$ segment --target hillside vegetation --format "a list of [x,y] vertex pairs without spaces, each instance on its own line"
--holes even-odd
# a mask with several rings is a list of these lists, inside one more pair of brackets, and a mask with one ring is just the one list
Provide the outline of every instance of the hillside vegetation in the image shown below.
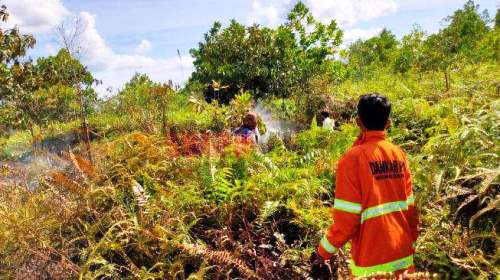
[[[388,132],[391,140],[404,148],[410,159],[417,205],[421,213],[421,233],[416,245],[416,270],[441,274],[441,279],[496,279],[500,273],[498,226],[500,209],[500,63],[500,12],[493,21],[470,0],[446,20],[447,26],[431,36],[418,27],[399,41],[387,28],[374,38],[360,40],[341,51],[342,32],[333,21],[328,25],[315,20],[305,5],[299,2],[290,12],[287,22],[274,29],[231,22],[226,28],[217,22],[192,53],[196,70],[183,88],[154,82],[145,75],[137,74],[114,96],[102,101],[93,89],[96,82],[89,71],[66,49],[34,63],[25,57],[26,49],[34,45],[34,39],[14,29],[0,31],[0,279],[311,279],[310,257],[331,220],[337,162],[359,133],[354,120],[358,96],[366,92],[380,92],[392,101],[392,125]],[[266,126],[263,114],[260,127],[267,140],[254,147],[236,142],[229,132],[240,124],[243,113],[256,108],[278,120],[278,127]],[[331,279],[344,279],[349,245],[334,259]],[[320,110],[331,110],[338,125],[333,131],[318,126]],[[0,16],[5,21],[9,11],[3,7]]]

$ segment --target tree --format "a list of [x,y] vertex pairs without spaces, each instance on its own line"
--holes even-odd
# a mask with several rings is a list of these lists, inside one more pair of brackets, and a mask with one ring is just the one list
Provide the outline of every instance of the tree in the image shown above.
[[488,19],[488,15],[486,11],[481,15],[479,13],[479,6],[475,4],[472,0],[469,0],[462,9],[455,11],[454,14],[446,19],[450,23],[447,27],[441,30],[436,34],[429,36],[424,45],[424,55],[422,59],[423,70],[441,71],[444,75],[446,90],[450,90],[450,83],[449,70],[453,67],[465,63],[476,63],[480,61],[482,52],[478,52],[478,48],[481,42],[489,32],[489,28],[487,25]]
[[[66,49],[61,49],[56,56],[52,56],[45,58],[39,58],[36,64],[31,66],[31,72],[36,82],[23,92],[18,92],[13,95],[16,101],[15,106],[25,123],[29,123],[29,127],[33,133],[33,126],[35,125],[42,129],[52,122],[57,121],[64,122],[76,119],[79,115],[78,113],[87,115],[93,108],[89,105],[96,102],[97,96],[95,92],[91,87],[94,81],[90,72],[77,60],[72,57]],[[78,109],[74,106],[78,105]]]
[[444,75],[446,91],[450,89],[449,69],[455,61],[456,54],[449,52],[450,46],[449,47],[450,41],[444,36],[442,32],[437,33],[439,34],[434,34],[428,37],[424,44],[423,49],[422,66],[422,70],[427,71],[441,71]]
[[80,61],[72,56],[68,49],[62,48],[56,55],[45,58],[38,58],[36,65],[36,69],[39,75],[43,77],[44,81],[41,86],[45,88],[60,84],[70,87],[90,87],[95,81],[92,75],[85,66],[82,65]]
[[79,57],[82,55],[83,47],[82,35],[85,30],[85,26],[83,22],[81,17],[71,17],[64,21],[59,25],[55,28],[55,32],[56,38],[62,48],[66,49],[70,53],[72,57]]
[[162,134],[166,132],[167,126],[166,111],[168,103],[173,96],[174,92],[172,83],[162,84],[153,82],[147,75],[136,73],[131,79],[117,95],[115,98],[116,102],[116,110],[122,114],[126,112],[132,119],[136,121],[146,130],[152,131],[156,130],[156,121],[160,121]]
[[79,100],[78,89],[61,84],[57,84],[50,87],[41,88],[33,92],[31,107],[29,111],[31,121],[41,128],[45,127],[53,121],[66,122],[72,121],[78,118],[81,110]]
[[450,24],[440,32],[446,43],[446,50],[452,54],[457,55],[459,59],[463,59],[471,61],[477,61],[481,58],[477,55],[476,48],[483,38],[488,34],[489,30],[488,24],[489,17],[486,9],[481,15],[479,12],[479,5],[477,5],[471,0],[466,2],[463,8],[454,12],[454,14],[446,19]]
[[495,18],[495,29],[496,29],[500,28],[500,8],[498,9],[497,10]]
[[256,25],[247,27],[233,20],[226,29],[219,22],[215,22],[212,28],[205,34],[204,41],[200,42],[198,48],[190,50],[194,60],[195,71],[190,80],[210,85],[205,93],[208,100],[215,98],[225,103],[229,102],[237,93],[244,90],[252,92],[255,98],[271,96],[287,97],[304,87],[311,78],[325,72],[329,66],[327,62],[331,59],[342,39],[342,34],[334,20],[326,25],[314,19],[307,7],[302,2],[298,2],[290,13],[286,23],[274,29],[263,27]]
[[[30,35],[21,34],[17,28],[2,30],[0,27],[0,104],[1,118],[0,131],[7,131],[8,128],[23,128],[30,127],[30,123],[25,113],[29,108],[30,92],[39,85],[40,81],[33,70],[33,65],[31,60],[25,58],[27,50],[35,46],[35,39]],[[2,5],[0,9],[0,20],[6,22],[9,16],[6,6]]]
[[369,67],[373,65],[376,67],[389,64],[392,62],[394,54],[398,45],[398,42],[395,35],[389,30],[384,28],[379,34],[379,35],[366,40],[359,40],[349,46],[347,53],[347,57],[350,66],[360,73],[364,71]]
[[425,39],[425,34],[423,30],[419,26],[415,26],[411,32],[403,37],[401,41],[398,49],[396,52],[393,64],[394,71],[402,74],[406,73],[412,69],[420,69],[421,67],[420,63],[422,59],[423,54],[423,50]]
[[[23,129],[29,128],[33,134],[33,126],[44,127],[51,121],[67,121],[74,117],[74,110],[71,114],[63,107],[68,106],[73,110],[75,103],[80,102],[80,110],[86,114],[92,108],[91,104],[96,100],[97,96],[91,87],[94,81],[90,72],[76,59],[72,57],[68,50],[64,49],[60,50],[57,55],[45,58],[39,58],[35,65],[26,55],[26,50],[35,46],[35,39],[30,35],[21,35],[17,28],[6,30],[0,30],[0,109],[2,113],[2,128]],[[8,17],[7,7],[3,6],[0,12],[0,19],[6,21]]]

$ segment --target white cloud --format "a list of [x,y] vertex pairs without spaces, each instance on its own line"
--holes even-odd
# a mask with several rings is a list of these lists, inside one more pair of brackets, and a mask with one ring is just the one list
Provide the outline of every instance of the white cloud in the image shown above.
[[17,25],[23,33],[42,33],[47,32],[62,22],[63,19],[71,13],[65,8],[60,0],[3,0],[2,3],[6,5],[10,15],[8,22],[3,27],[10,28]]
[[367,39],[372,37],[375,36],[381,32],[383,28],[379,28],[361,29],[357,28],[349,29],[344,31],[344,46],[347,46],[352,43],[359,39]]
[[181,84],[186,81],[193,69],[192,60],[191,56],[158,59],[139,54],[119,54],[114,52],[106,43],[96,29],[96,21],[95,17],[87,12],[81,12],[79,16],[81,20],[83,28],[80,39],[82,43],[82,50],[80,54],[82,62],[94,73],[95,78],[102,80],[103,85],[98,88],[98,92],[102,95],[106,94],[106,89],[110,87],[116,89],[122,86],[136,72],[144,73],[150,76],[154,81],[165,82],[171,79],[174,83]]
[[247,19],[248,23],[252,24],[256,23],[271,27],[275,27],[280,24],[281,18],[278,12],[278,8],[272,3],[268,5],[263,5],[260,1],[254,0],[252,4],[252,9]]
[[166,82],[171,79],[176,84],[182,85],[189,77],[189,76],[193,70],[192,59],[190,56],[182,57],[175,57],[164,59],[159,59],[150,64],[136,67],[126,67],[96,71],[93,72],[95,78],[103,81],[103,84],[98,86],[96,89],[100,96],[106,96],[110,94],[107,91],[108,87],[112,89],[112,94],[121,88],[136,73],[145,73],[153,80],[157,82]]
[[[377,35],[383,28],[369,28],[367,29],[353,28],[356,23],[366,21],[394,13],[398,10],[399,5],[403,5],[404,1],[411,1],[415,4],[418,0],[344,0],[340,1],[330,0],[302,0],[310,10],[314,17],[323,22],[328,24],[334,18],[344,31],[343,47],[347,46],[358,39],[366,39]],[[285,15],[295,2],[290,0],[272,0],[266,1],[267,5],[263,5],[260,1],[254,0],[252,6],[248,19],[250,23],[257,23],[271,27],[275,27],[285,21]],[[452,1],[450,0],[436,0],[441,2]]]
[[149,40],[145,39],[143,39],[140,43],[135,49],[135,52],[138,53],[145,53],[151,50],[152,48],[152,44]]
[[[345,27],[351,26],[358,22],[370,20],[396,12],[398,8],[398,2],[405,2],[401,0],[344,0],[340,1],[332,0],[304,0],[304,2],[310,9],[313,15],[322,22],[329,22],[334,18],[340,26]],[[254,0],[248,18],[250,23],[256,22],[268,26],[274,27],[285,20],[285,16],[290,7],[293,2],[289,0],[276,0],[266,1],[267,5],[263,5],[260,1]],[[450,1],[448,0],[438,0],[441,1]]]
[[353,25],[358,22],[369,20],[390,14],[397,11],[398,5],[395,0],[353,0],[335,1],[313,0],[306,0],[305,4],[309,6],[313,15],[319,19],[319,20],[327,22],[333,19],[335,19],[339,25],[344,27]]
[[[396,0],[397,3],[401,10],[420,10],[434,8],[438,8],[441,6],[453,3],[461,2],[459,1],[453,0],[434,0],[430,1],[414,0]],[[466,1],[461,1],[463,3]]]
[[[96,28],[96,17],[87,12],[82,12],[78,15],[82,30],[78,40],[81,44],[78,56],[84,65],[88,66],[96,78],[104,83],[96,89],[101,95],[105,95],[108,87],[116,89],[122,86],[136,72],[148,74],[154,81],[165,82],[171,79],[174,83],[181,84],[186,81],[193,69],[192,60],[190,56],[157,59],[143,54],[152,49],[152,42],[143,39],[131,54],[118,54],[107,44]],[[0,0],[2,4],[6,5],[10,14],[9,21],[1,27],[8,28],[18,25],[21,32],[41,35],[51,31],[72,14],[63,6],[61,0]],[[52,55],[56,53],[57,47],[50,42],[42,46],[47,54]]]

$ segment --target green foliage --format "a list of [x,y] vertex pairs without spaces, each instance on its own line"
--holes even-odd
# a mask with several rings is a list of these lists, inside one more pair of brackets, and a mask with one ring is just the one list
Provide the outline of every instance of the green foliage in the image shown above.
[[30,109],[30,119],[36,124],[41,127],[46,127],[51,122],[57,121],[62,122],[69,122],[78,119],[80,112],[79,94],[75,88],[65,86],[61,84],[56,85],[45,89],[43,88],[38,90],[33,93],[32,105]]
[[458,54],[462,56],[466,59],[477,60],[475,49],[479,43],[489,31],[488,23],[489,17],[486,10],[482,15],[479,12],[479,5],[476,5],[473,0],[469,0],[464,5],[462,9],[455,11],[453,15],[447,18],[449,25],[441,31],[443,37],[446,43],[446,47],[445,51],[450,53],[450,55],[454,55]]
[[[330,59],[340,41],[340,32],[334,24],[325,25],[314,20],[301,2],[293,8],[286,23],[274,30],[257,26],[247,27],[234,22],[224,29],[217,23],[194,54],[197,58],[196,73],[186,88],[175,92],[171,85],[154,82],[145,75],[136,74],[115,97],[96,103],[97,112],[89,117],[90,126],[100,135],[92,144],[94,165],[78,155],[84,148],[78,144],[62,158],[33,149],[31,133],[24,131],[11,132],[0,140],[0,273],[4,278],[159,279],[301,279],[309,277],[310,267],[308,261],[331,217],[337,162],[353,142],[359,131],[354,123],[355,101],[362,92],[381,92],[391,99],[393,110],[389,138],[407,151],[412,171],[416,200],[421,213],[421,235],[416,244],[416,269],[442,273],[444,279],[494,279],[499,273],[498,245],[500,124],[498,44],[498,27],[491,31],[475,4],[470,1],[448,19],[449,25],[428,38],[418,26],[399,43],[388,29],[373,38],[355,43],[347,52],[348,64]],[[29,40],[15,31],[2,31],[2,71],[0,78],[4,81],[0,107],[0,129],[23,127],[17,120],[28,121],[46,129],[46,137],[71,132],[80,125],[74,120],[81,107],[76,96],[93,82],[84,67],[62,50],[54,57],[44,58],[17,78]],[[282,121],[292,121],[300,129],[284,140],[274,135],[266,145],[249,146],[233,141],[229,131],[241,122],[242,115],[254,106],[254,97],[262,97],[259,103]],[[324,108],[329,109],[339,125],[334,131],[317,126],[315,115]],[[210,82],[220,95],[231,93],[231,100],[222,105],[216,100],[208,103],[200,92]],[[12,110],[27,100],[33,101],[29,118],[17,119]],[[46,83],[23,79],[38,71],[47,75]],[[39,173],[37,188],[30,188],[29,174]],[[436,71],[443,72],[452,84],[435,75]],[[341,268],[345,259],[340,255],[337,260]]]
[[498,9],[497,10],[495,17],[495,29],[498,29],[500,26],[500,8]]
[[42,57],[37,60],[36,69],[41,77],[43,77],[44,81],[42,86],[46,88],[57,85],[64,85],[70,87],[77,87],[81,84],[86,86],[90,86],[94,83],[94,79],[91,73],[81,64],[79,60],[71,56],[70,52],[65,49],[60,49],[57,54],[46,58]]
[[192,76],[192,80],[211,85],[206,94],[207,100],[218,99],[226,103],[240,90],[252,91],[254,98],[274,96],[281,97],[287,97],[296,90],[304,88],[305,84],[310,78],[323,73],[330,65],[329,57],[333,55],[341,42],[342,34],[333,20],[327,25],[314,19],[308,8],[300,1],[291,11],[285,24],[273,29],[262,27],[256,25],[247,27],[233,20],[228,27],[223,29],[220,23],[216,21],[197,49],[192,49],[191,53],[194,58],[195,71]]
[[487,11],[480,13],[479,8],[473,1],[469,0],[465,4],[462,9],[455,11],[453,15],[446,18],[447,26],[434,34],[426,36],[424,31],[417,26],[408,34],[403,37],[401,41],[396,40],[395,36],[385,28],[379,35],[364,41],[360,40],[350,45],[344,55],[348,60],[348,68],[352,70],[356,78],[371,77],[381,70],[390,68],[397,73],[405,74],[411,71],[422,72],[441,72],[444,76],[444,82],[445,90],[449,92],[452,81],[450,72],[464,66],[483,61],[498,61],[499,55],[498,32],[488,27],[489,19]]
[[383,29],[378,36],[369,39],[365,41],[359,40],[349,46],[348,55],[349,65],[359,72],[364,71],[366,67],[372,65],[377,66],[390,63],[397,46],[398,42],[394,34],[389,29]]
[[409,34],[404,36],[400,42],[400,46],[396,53],[394,60],[394,71],[401,73],[406,73],[414,68],[419,69],[421,68],[420,64],[423,58],[423,51],[425,35],[424,31],[418,26],[415,26],[413,30]]
[[[94,80],[89,71],[76,59],[72,58],[68,51],[64,49],[60,50],[56,56],[38,59],[36,65],[32,64],[31,60],[25,57],[27,50],[34,47],[35,41],[31,35],[21,35],[17,29],[0,30],[0,50],[2,54],[0,58],[0,110],[2,114],[0,121],[0,127],[3,132],[9,129],[24,129],[29,128],[33,131],[33,126],[45,127],[49,122],[56,121],[66,122],[76,118],[77,103],[85,107],[78,110],[88,113],[92,108],[91,104],[95,103],[97,96],[91,86]],[[7,19],[8,13],[4,5],[0,13],[3,21]]]
[[147,75],[136,73],[131,79],[117,95],[106,101],[105,108],[107,111],[115,114],[121,114],[126,113],[135,126],[145,131],[151,132],[160,131],[165,134],[168,127],[168,112],[171,107],[177,105],[179,101],[171,83],[165,84],[154,83]]
[[[31,90],[37,87],[39,81],[36,75],[31,61],[24,58],[28,49],[34,47],[35,43],[33,36],[21,34],[17,28],[6,30],[0,29],[0,109],[2,114],[0,126],[0,131],[4,131],[8,128],[26,127],[27,123],[25,116],[23,113],[28,106],[30,94]],[[7,21],[9,14],[6,7],[3,4],[0,10],[0,20],[3,22]]]

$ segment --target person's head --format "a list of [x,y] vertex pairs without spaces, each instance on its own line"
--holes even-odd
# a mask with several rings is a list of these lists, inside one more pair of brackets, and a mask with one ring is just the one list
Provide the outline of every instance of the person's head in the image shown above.
[[326,118],[330,117],[330,113],[328,111],[324,110],[320,112],[320,117],[321,115],[322,119],[326,119]]
[[357,109],[358,118],[357,119],[358,126],[360,126],[362,130],[373,130],[380,131],[384,130],[390,126],[390,120],[391,104],[386,97],[376,93],[368,93],[370,94],[365,94],[360,97]]
[[254,130],[257,126],[257,116],[255,113],[251,112],[250,112],[246,114],[243,119],[243,126],[249,129]]

